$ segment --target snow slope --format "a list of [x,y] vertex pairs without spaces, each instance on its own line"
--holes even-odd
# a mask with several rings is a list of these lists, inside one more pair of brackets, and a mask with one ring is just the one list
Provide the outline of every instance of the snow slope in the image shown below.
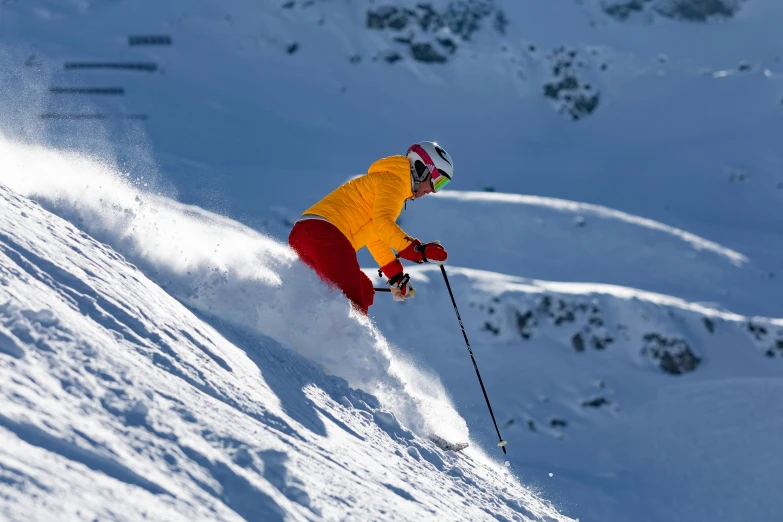
[[[693,521],[777,520],[783,508],[774,486],[783,478],[779,460],[782,409],[774,398],[783,385],[783,320],[746,317],[675,298],[612,285],[540,281],[449,266],[447,274],[504,438],[509,441],[510,460],[526,483],[539,485],[548,497],[565,504],[564,510],[582,520]],[[417,289],[416,301],[399,306],[382,300],[375,307],[377,325],[397,344],[413,347],[413,357],[437,372],[480,443],[491,445],[494,435],[441,274],[433,267],[411,269]],[[420,329],[399,328],[425,312],[430,326],[426,337],[439,339],[438,343],[422,343]]]
[[[780,428],[774,411],[760,399],[780,385],[783,338],[783,320],[747,317],[703,303],[612,284],[543,281],[449,266],[455,294],[509,450],[513,470],[582,520],[656,520],[709,514],[709,520],[729,520],[750,501],[759,508],[752,515],[783,508],[763,486],[732,495],[727,490],[752,480],[771,486],[781,478],[777,466],[759,467],[770,455]],[[151,194],[105,164],[81,157],[4,140],[0,145],[7,183],[121,252],[169,293],[239,344],[249,335],[253,346],[272,344],[282,355],[293,349],[354,386],[376,393],[376,403],[419,433],[436,432],[459,440],[471,426],[471,439],[481,447],[493,448],[495,436],[445,290],[433,268],[411,268],[419,293],[415,300],[401,305],[379,295],[372,314],[374,325],[347,316],[347,303],[316,280],[282,245],[228,219]],[[742,255],[683,232],[603,210],[559,202],[499,194],[455,193],[414,205],[422,220],[430,221],[482,199],[486,206],[473,221],[483,238],[502,252],[502,238],[491,234],[496,212],[512,223],[515,215],[503,206],[525,202],[524,211],[541,250],[570,248],[573,269],[600,270],[601,263],[590,264],[591,254],[601,239],[611,248],[615,278],[632,277],[639,269],[634,251],[654,239],[660,246],[655,255],[666,256],[662,266],[680,266],[684,277],[660,280],[683,285],[701,272],[726,273],[748,269]],[[665,462],[681,443],[662,443],[659,431],[664,425],[674,441],[681,437],[703,439],[696,451],[682,449],[673,466],[651,467],[651,462]],[[578,210],[586,223],[578,227],[568,210]],[[593,233],[592,241],[577,241],[581,233]],[[735,429],[739,407],[742,411],[741,429]],[[452,254],[470,259],[469,249]],[[711,438],[715,429],[722,434],[719,442]]]
[[[453,519],[566,520],[517,483],[504,467],[471,450],[461,455],[445,454],[407,429],[371,395],[348,387],[344,380],[324,375],[317,367],[263,336],[224,325],[220,331],[195,315],[110,248],[6,188],[0,186],[0,273],[1,277],[0,378],[4,408],[0,417],[0,498],[0,514],[7,520],[140,520],[348,520]],[[355,320],[340,317],[335,327],[351,327]]]
[[[280,242],[301,210],[380,156],[402,152],[412,140],[435,137],[457,160],[458,178],[445,194],[408,205],[399,222],[417,238],[442,240],[451,253],[450,275],[466,326],[510,451],[511,470],[569,516],[604,522],[632,520],[777,520],[783,511],[774,485],[780,483],[778,406],[769,400],[780,386],[783,337],[781,300],[783,165],[779,145],[783,71],[778,37],[783,5],[772,0],[693,2],[689,0],[483,1],[463,3],[402,1],[170,2],[42,1],[0,4],[0,133],[0,181],[119,252],[176,300],[248,355],[248,344],[276,355],[257,366],[293,359],[294,372],[333,399],[335,382],[319,370],[347,379],[349,401],[370,392],[380,403],[367,404],[384,446],[390,432],[374,411],[387,410],[417,433],[448,429],[495,454],[493,430],[439,273],[412,269],[420,293],[402,306],[379,295],[370,325],[346,316],[346,304],[303,270]],[[681,20],[666,10],[689,4],[707,9],[721,3],[739,8],[705,21]],[[154,64],[153,72],[65,67],[88,60]],[[128,45],[130,35],[170,35],[171,46]],[[64,95],[62,88],[121,88],[122,95]],[[288,416],[311,418],[277,390]],[[116,476],[151,478],[125,461],[136,476],[108,467]],[[452,19],[445,26],[418,3]],[[323,406],[333,417],[369,439],[349,421]],[[374,273],[369,255],[361,254],[369,275]],[[432,64],[432,49],[447,58]],[[302,481],[298,462],[289,472]],[[368,510],[356,518],[383,516]]]

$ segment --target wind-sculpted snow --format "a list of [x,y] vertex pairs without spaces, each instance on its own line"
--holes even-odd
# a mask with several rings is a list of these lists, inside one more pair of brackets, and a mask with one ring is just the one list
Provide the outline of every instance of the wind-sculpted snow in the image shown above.
[[[220,331],[188,310],[114,250],[0,184],[0,433],[0,518],[8,520],[351,520],[451,519],[566,520],[519,485],[508,472],[476,451],[447,455],[413,433],[373,396],[347,386],[344,380],[326,375],[316,366],[260,333],[264,326],[222,323],[231,315],[211,318]],[[342,338],[346,346],[375,338],[377,334],[358,335],[361,324]],[[332,340],[310,338],[328,349]],[[334,321],[334,329],[346,328],[346,319]],[[371,372],[382,360],[363,363]],[[330,301],[340,301],[323,290],[322,295]],[[294,338],[304,342],[305,331]]]

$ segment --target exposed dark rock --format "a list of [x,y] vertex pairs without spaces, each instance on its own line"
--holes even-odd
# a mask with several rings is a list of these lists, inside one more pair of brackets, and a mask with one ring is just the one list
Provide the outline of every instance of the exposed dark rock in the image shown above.
[[506,35],[506,29],[509,25],[509,21],[507,17],[503,11],[498,10],[495,15],[495,20],[494,18],[493,26],[497,32],[502,35]]
[[483,331],[488,331],[495,335],[499,335],[500,331],[499,327],[493,325],[487,321],[488,322],[485,322],[482,328]]
[[410,8],[391,5],[385,5],[367,10],[366,27],[375,30],[398,32],[407,31],[407,35],[403,37],[398,36],[393,39],[398,43],[407,45],[413,59],[427,63],[444,63],[448,57],[456,52],[460,43],[470,41],[473,34],[479,30],[484,19],[493,15],[493,28],[503,35],[509,22],[504,12],[496,7],[493,0],[453,1],[442,9],[437,9],[429,3],[421,2]]
[[743,182],[748,181],[749,177],[750,177],[747,173],[743,171],[735,170],[730,173],[729,178],[729,182],[733,183],[734,182]]
[[643,336],[644,344],[641,353],[648,356],[657,361],[659,368],[665,372],[674,375],[678,375],[694,371],[700,364],[702,359],[695,354],[689,345],[684,339],[676,337],[668,338],[656,333],[649,333]]
[[564,310],[561,314],[557,315],[554,319],[554,324],[559,326],[564,323],[573,323],[575,320],[575,316],[573,310]]
[[758,325],[750,321],[746,325],[747,329],[752,336],[758,341],[762,340],[768,333],[767,329],[763,325]]
[[411,19],[415,16],[415,12],[410,10],[393,6],[382,6],[374,10],[367,11],[367,28],[380,30],[388,28],[399,31],[407,27]]
[[560,113],[570,116],[572,120],[577,121],[594,112],[600,103],[600,95],[591,84],[583,80],[580,70],[585,68],[585,61],[576,59],[579,55],[577,51],[573,49],[569,50],[562,46],[554,50],[551,58],[553,79],[543,85],[543,95],[557,103]]
[[402,60],[402,56],[398,53],[394,51],[389,51],[387,52],[382,54],[382,59],[388,63],[392,64],[398,61]]
[[783,339],[777,339],[773,346],[768,349],[765,353],[768,357],[772,357],[779,356],[783,357]]
[[740,8],[742,0],[659,0],[655,6],[655,11],[659,14],[666,17],[695,22],[705,22],[714,17],[730,18],[735,15]]
[[438,38],[437,41],[449,54],[454,54],[457,49],[457,44],[453,39],[446,37]]
[[607,335],[599,336],[594,334],[591,338],[591,343],[594,349],[599,350],[603,350],[607,348],[611,344],[615,341],[611,336]]
[[537,300],[537,308],[538,312],[549,315],[551,307],[552,301],[552,297],[549,295],[545,295]]
[[627,0],[623,1],[613,1],[604,3],[603,10],[606,14],[620,21],[625,21],[635,14],[651,10],[661,16],[668,18],[694,22],[705,22],[713,18],[730,18],[735,15],[740,8],[743,0]]
[[627,20],[634,13],[642,12],[646,5],[652,0],[630,0],[623,2],[615,2],[603,5],[603,11],[610,16],[618,20],[623,21]]
[[702,320],[705,326],[709,333],[714,333],[715,329],[714,321],[708,317],[704,317]]
[[295,42],[290,44],[286,47],[286,51],[288,55],[293,54],[298,51],[299,47],[298,43]]
[[426,63],[444,63],[447,61],[447,57],[441,54],[429,43],[413,43],[410,48],[413,59]]
[[603,350],[615,341],[614,337],[608,333],[604,326],[604,321],[597,305],[578,301],[574,302],[548,295],[544,295],[537,300],[535,307],[531,310],[521,310],[512,308],[515,315],[516,330],[524,340],[533,338],[534,330],[542,321],[547,321],[554,326],[577,325],[581,323],[582,327],[571,333],[571,345],[576,352],[584,352],[588,345],[597,350]]
[[530,431],[535,432],[537,431],[537,429],[534,421],[532,420],[528,420],[527,424]]
[[523,313],[515,310],[517,330],[523,339],[530,339],[532,336],[532,328],[538,324],[532,311],[527,311]]
[[577,333],[572,336],[571,342],[573,347],[576,352],[584,352],[585,348],[585,343],[581,333]]
[[603,406],[607,406],[611,404],[610,400],[602,396],[588,400],[582,402],[582,406],[585,407],[595,408],[599,408]]
[[563,419],[559,418],[552,418],[550,421],[550,426],[554,428],[555,427],[565,427],[567,426],[567,422]]

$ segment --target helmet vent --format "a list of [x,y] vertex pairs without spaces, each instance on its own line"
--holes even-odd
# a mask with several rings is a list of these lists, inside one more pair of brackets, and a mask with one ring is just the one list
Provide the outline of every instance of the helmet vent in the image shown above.
[[421,160],[416,160],[414,163],[414,168],[416,172],[417,176],[417,180],[420,181],[424,180],[429,172],[428,168]]

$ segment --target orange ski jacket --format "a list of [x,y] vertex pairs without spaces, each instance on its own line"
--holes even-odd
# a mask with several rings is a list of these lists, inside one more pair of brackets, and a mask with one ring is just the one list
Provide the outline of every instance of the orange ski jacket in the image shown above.
[[343,184],[302,214],[322,216],[340,230],[350,242],[356,251],[366,246],[377,263],[382,267],[395,260],[397,252],[405,249],[415,239],[404,232],[396,223],[406,200],[413,196],[411,184],[410,163],[406,156],[397,155],[380,159],[370,166],[368,173]]

